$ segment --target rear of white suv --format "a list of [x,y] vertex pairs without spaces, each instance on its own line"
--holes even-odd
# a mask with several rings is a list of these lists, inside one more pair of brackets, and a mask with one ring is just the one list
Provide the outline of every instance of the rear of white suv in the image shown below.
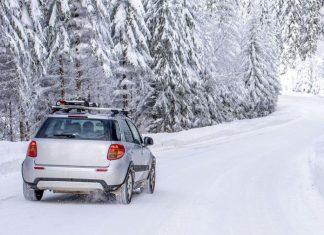
[[153,143],[152,139],[147,137],[143,140],[136,127],[128,118],[121,116],[110,117],[99,115],[93,115],[85,113],[80,114],[79,113],[71,115],[67,114],[54,115],[50,115],[39,130],[35,137],[30,143],[26,158],[23,163],[22,172],[24,183],[24,195],[27,200],[41,200],[44,190],[50,190],[54,192],[87,193],[95,191],[114,192],[118,200],[123,203],[128,204],[131,200],[132,192],[134,188],[139,188],[146,187],[150,193],[154,193],[155,179],[155,158],[151,153],[147,146]]

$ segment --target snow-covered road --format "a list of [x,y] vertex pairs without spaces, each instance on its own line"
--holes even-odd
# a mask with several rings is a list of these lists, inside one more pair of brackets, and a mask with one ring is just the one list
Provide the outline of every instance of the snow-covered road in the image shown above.
[[[36,203],[25,201],[21,192],[22,183],[19,171],[19,165],[24,155],[17,151],[24,148],[26,143],[14,144],[4,151],[6,143],[0,143],[0,154],[5,160],[0,161],[0,234],[68,234],[138,234],[142,235],[165,234],[271,235],[324,235],[324,200],[314,186],[309,161],[310,149],[314,140],[324,134],[324,98],[308,97],[288,97],[282,96],[277,112],[268,117],[252,120],[246,120],[172,134],[162,134],[152,135],[156,142],[153,150],[157,158],[158,175],[156,193],[151,195],[137,193],[130,205],[119,205],[113,202],[103,202],[99,200],[87,200],[75,196],[47,193],[42,201]],[[14,159],[7,159],[2,155],[11,151],[21,154]]]

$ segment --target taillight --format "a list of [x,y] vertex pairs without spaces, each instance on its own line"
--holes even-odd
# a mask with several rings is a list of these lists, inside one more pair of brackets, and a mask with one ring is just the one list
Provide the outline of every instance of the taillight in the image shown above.
[[34,169],[37,170],[45,170],[45,167],[39,166],[35,166]]
[[37,146],[36,141],[31,141],[28,148],[27,152],[27,156],[34,158],[37,157]]
[[111,144],[109,149],[108,152],[107,159],[110,160],[115,160],[119,159],[123,157],[125,153],[125,149],[123,145],[117,144]]

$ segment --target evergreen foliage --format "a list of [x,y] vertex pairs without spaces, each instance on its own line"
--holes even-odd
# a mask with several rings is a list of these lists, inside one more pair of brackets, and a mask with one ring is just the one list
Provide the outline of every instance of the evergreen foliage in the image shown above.
[[[250,118],[267,115],[275,110],[280,87],[278,80],[278,71],[283,72],[300,60],[310,61],[316,50],[321,31],[321,12],[322,4],[320,0],[243,0],[205,0],[201,1],[185,0],[83,0],[79,1],[59,0],[0,0],[0,129],[0,139],[9,140],[24,140],[29,139],[56,100],[82,97],[98,101],[104,105],[115,106],[131,109],[134,119],[141,128],[148,132],[170,132],[220,123],[237,119]],[[304,90],[311,81],[303,75],[295,90]],[[310,89],[315,89],[318,75],[313,75]]]
[[254,10],[250,17],[248,25],[249,25],[244,41],[243,52],[244,56],[243,61],[244,73],[243,77],[245,86],[248,92],[249,102],[248,114],[250,118],[265,116],[274,111],[275,109],[280,89],[278,69],[277,65],[278,61],[274,42],[275,37],[269,29],[271,28],[267,21],[264,23],[260,20],[262,16],[258,10]]

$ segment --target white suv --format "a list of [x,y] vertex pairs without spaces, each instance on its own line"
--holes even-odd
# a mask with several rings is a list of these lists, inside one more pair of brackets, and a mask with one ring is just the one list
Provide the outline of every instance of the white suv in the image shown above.
[[[127,204],[131,202],[133,190],[137,188],[145,188],[148,193],[153,193],[155,186],[155,170],[156,160],[147,146],[153,145],[153,139],[149,137],[143,138],[134,124],[127,116],[125,110],[98,108],[96,104],[82,101],[60,101],[53,108],[54,113],[48,116],[29,145],[26,157],[22,165],[23,192],[26,199],[34,201],[41,200],[44,190],[50,190],[54,192],[85,193],[96,191],[112,192],[120,203]],[[90,112],[106,112],[106,114],[94,114]]]

